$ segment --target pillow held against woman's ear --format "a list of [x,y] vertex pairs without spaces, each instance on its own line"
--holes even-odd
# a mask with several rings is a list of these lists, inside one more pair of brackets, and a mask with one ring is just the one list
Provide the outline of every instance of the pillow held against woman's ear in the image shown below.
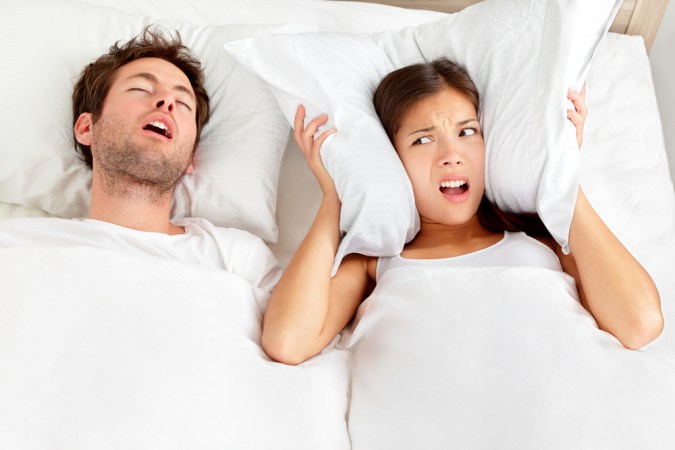
[[374,256],[397,255],[417,231],[418,221],[411,187],[404,170],[382,128],[372,106],[372,94],[382,78],[396,68],[445,56],[465,67],[478,87],[482,98],[480,117],[486,142],[486,193],[501,209],[512,211],[537,211],[556,240],[566,251],[570,224],[577,194],[579,158],[574,127],[566,118],[568,88],[579,90],[595,49],[607,31],[622,0],[487,0],[436,21],[400,30],[367,35],[324,33],[266,36],[225,44],[226,49],[240,62],[269,83],[286,118],[292,123],[297,103],[306,104],[308,121],[323,111],[331,117],[327,127],[337,127],[338,133],[323,144],[322,157],[336,184],[342,203],[341,230],[346,233],[336,256],[335,269],[345,255],[354,252]]

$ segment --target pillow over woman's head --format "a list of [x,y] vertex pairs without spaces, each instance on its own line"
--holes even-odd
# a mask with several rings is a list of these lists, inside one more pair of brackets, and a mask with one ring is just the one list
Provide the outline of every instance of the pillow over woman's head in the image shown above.
[[312,31],[315,26],[267,26],[255,25],[201,26],[126,14],[113,9],[66,1],[35,2],[29,0],[3,6],[8,18],[0,29],[0,39],[3,43],[0,59],[0,97],[3,101],[0,124],[3,143],[0,147],[0,201],[43,210],[53,215],[68,218],[86,216],[89,206],[89,191],[91,172],[79,158],[73,143],[71,98],[73,87],[84,66],[106,52],[117,41],[122,43],[139,34],[146,25],[156,24],[168,34],[177,29],[183,42],[201,62],[205,73],[205,87],[211,99],[211,118],[204,128],[195,156],[195,172],[183,177],[174,191],[173,218],[194,216],[208,219],[217,225],[241,228],[273,242],[278,237],[275,216],[277,184],[282,155],[288,139],[289,127],[265,83],[233,60],[222,48],[224,42],[272,32]]
[[335,182],[342,202],[341,229],[346,233],[336,256],[336,268],[344,255],[354,252],[374,256],[396,255],[415,234],[418,221],[411,187],[404,170],[382,128],[372,106],[372,94],[382,78],[396,68],[445,56],[465,67],[475,82],[483,100],[480,116],[486,143],[486,194],[502,209],[512,211],[537,211],[553,236],[565,249],[577,191],[579,158],[573,125],[566,120],[568,86],[579,90],[595,49],[608,29],[622,1],[487,0],[436,21],[401,30],[368,35],[319,33],[269,36],[226,44],[226,49],[240,62],[271,84],[283,112],[291,124],[298,102],[306,105],[309,119],[323,112],[329,113],[330,120],[326,127],[336,127],[339,132],[324,143],[322,157]]

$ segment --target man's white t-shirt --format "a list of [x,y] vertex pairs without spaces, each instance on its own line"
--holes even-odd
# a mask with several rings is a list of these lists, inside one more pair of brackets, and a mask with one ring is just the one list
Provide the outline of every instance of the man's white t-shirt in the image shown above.
[[185,228],[185,233],[172,236],[162,233],[140,231],[97,220],[85,219],[34,218],[17,218],[0,221],[0,248],[13,247],[58,246],[86,246],[121,252],[128,255],[149,255],[206,267],[225,270],[246,280],[252,285],[269,293],[281,277],[281,270],[275,258],[269,249],[259,237],[240,229],[216,227],[207,220],[195,218],[176,219],[171,222]]

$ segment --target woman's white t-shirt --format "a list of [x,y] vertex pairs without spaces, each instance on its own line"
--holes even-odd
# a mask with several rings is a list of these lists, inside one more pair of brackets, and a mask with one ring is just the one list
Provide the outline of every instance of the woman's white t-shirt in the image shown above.
[[563,271],[560,262],[556,254],[546,245],[532,238],[523,232],[511,232],[505,231],[504,236],[500,241],[486,248],[470,253],[454,257],[433,259],[414,259],[404,258],[399,255],[391,257],[379,257],[376,274],[377,280],[381,278],[385,272],[396,267],[509,267],[529,266],[540,267],[558,271]]

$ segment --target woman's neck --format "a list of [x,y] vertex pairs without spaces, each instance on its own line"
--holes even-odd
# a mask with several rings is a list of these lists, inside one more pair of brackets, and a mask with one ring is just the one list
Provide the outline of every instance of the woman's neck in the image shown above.
[[428,222],[422,219],[419,232],[415,238],[405,246],[401,256],[423,259],[432,258],[440,258],[458,256],[480,250],[496,243],[503,237],[503,233],[491,231],[483,227],[478,220],[476,215],[471,220],[463,224],[455,225],[450,225]]

